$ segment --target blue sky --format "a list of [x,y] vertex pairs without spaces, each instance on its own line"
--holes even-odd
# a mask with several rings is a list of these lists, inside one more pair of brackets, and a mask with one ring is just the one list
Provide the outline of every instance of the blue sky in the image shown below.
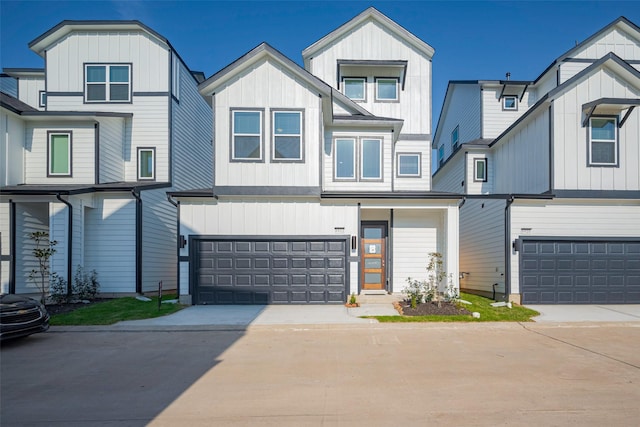
[[139,20],[167,38],[181,55],[191,69],[202,71],[208,77],[265,40],[300,65],[301,51],[372,5],[436,49],[433,61],[433,122],[435,126],[449,80],[503,79],[508,70],[514,80],[534,79],[556,58],[621,15],[640,25],[640,2],[634,1],[446,1],[282,1],[278,2],[258,1],[50,1],[46,2],[2,0],[0,4],[0,67],[9,68],[43,67],[43,60],[27,48],[28,43],[64,19],[116,19]]

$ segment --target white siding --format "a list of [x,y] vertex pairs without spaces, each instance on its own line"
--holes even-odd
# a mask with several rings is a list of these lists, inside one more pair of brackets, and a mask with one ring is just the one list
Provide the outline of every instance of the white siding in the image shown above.
[[[412,141],[398,140],[395,145],[395,157],[393,167],[394,191],[431,191],[431,149],[429,141]],[[398,155],[403,153],[420,153],[420,170],[421,178],[398,177]]]
[[465,155],[463,152],[459,152],[455,157],[447,162],[444,166],[439,169],[437,173],[433,178],[433,190],[441,192],[463,193],[465,188],[463,184],[465,181]]
[[[466,192],[468,194],[488,194],[493,193],[493,183],[495,179],[495,166],[493,162],[491,154],[488,152],[468,152],[466,157],[467,161],[465,174]],[[475,159],[486,159],[487,175],[487,181],[485,182],[475,180]]]
[[[40,294],[40,280],[36,286],[28,277],[32,269],[39,271],[37,260],[33,255],[34,243],[29,237],[29,233],[40,231],[49,232],[49,208],[48,203],[17,203],[16,206],[16,272],[15,276],[16,284],[16,293]],[[48,276],[45,280],[45,287],[48,287]],[[59,250],[59,245],[57,245],[55,250]]]
[[10,255],[10,203],[0,203],[0,293],[9,293],[9,284],[10,262],[8,258]]
[[85,208],[85,231],[84,235],[85,271],[97,270],[101,293],[135,292],[136,275],[135,258],[135,200],[131,198],[122,198],[115,195],[100,195],[96,197],[94,208]]
[[198,92],[196,83],[184,64],[180,63],[180,97],[179,102],[172,101],[173,115],[172,113],[173,125],[172,145],[173,153],[173,177],[172,181],[174,188],[180,190],[187,189],[212,187],[213,181],[212,110]]
[[[403,133],[416,134],[431,134],[431,61],[422,53],[375,21],[366,20],[344,36],[315,54],[311,61],[310,72],[337,88],[337,59],[360,60],[408,60],[404,91],[399,91],[399,103],[374,102],[373,79],[369,85],[367,101],[361,105],[377,116],[404,118]],[[376,77],[394,77],[388,73],[392,70],[376,70],[387,75],[376,75]],[[375,71],[359,67],[369,75]],[[365,77],[361,73],[357,77]]]
[[492,166],[495,174],[494,193],[540,193],[549,190],[549,109],[542,109],[519,126],[518,130],[510,133],[508,137],[503,138],[502,142],[494,147]]
[[564,83],[572,77],[588,67],[588,66],[592,65],[592,62],[574,62],[568,61],[570,62],[564,62],[559,65],[560,75],[560,84]]
[[536,96],[535,102],[536,101],[541,98],[547,93],[553,89],[557,86],[557,78],[556,69],[555,67],[546,72],[547,73],[537,82],[535,90]]
[[492,284],[497,283],[496,292],[504,292],[505,286],[505,258],[504,249],[505,245],[504,230],[505,201],[492,199],[468,199],[460,210],[460,272],[464,272],[464,278],[460,280],[461,289],[479,292],[493,292]]
[[[49,122],[51,123],[33,122],[28,123],[26,132],[25,171],[25,184],[60,184],[95,183],[95,131],[93,122],[58,122]],[[71,131],[71,177],[47,177],[48,161],[47,153],[48,147],[48,131]]]
[[125,120],[121,118],[99,118],[99,135],[100,139],[99,144],[99,155],[100,183],[104,183],[124,181],[124,162],[125,126]]
[[619,167],[588,167],[588,127],[582,127],[583,115],[581,109],[582,104],[601,98],[640,98],[640,90],[610,72],[606,67],[586,77],[554,102],[554,188],[559,189],[626,190],[640,190],[640,147],[638,143],[640,136],[640,115],[636,108],[622,128],[618,128],[619,138]]
[[[522,236],[581,237],[640,237],[640,200],[568,200],[564,199],[544,202],[524,201],[517,200],[511,207],[511,237],[512,241]],[[514,294],[519,294],[519,253],[511,250],[511,289]]]
[[25,139],[25,127],[24,122],[13,115],[0,110],[0,158],[3,158],[0,162],[0,186],[13,185],[24,183],[24,159],[25,153],[24,149]]
[[519,118],[535,103],[535,99],[531,95],[531,91],[527,91],[521,101],[518,97],[518,109],[515,111],[509,110],[503,111],[503,99],[499,97],[502,90],[502,86],[490,87],[484,86],[482,92],[482,138],[495,138],[502,133]]
[[[339,129],[330,129],[325,132],[325,137],[323,155],[323,191],[391,191],[392,187],[392,166],[393,162],[392,153],[392,143],[391,134],[387,132],[376,132],[366,128],[345,130]],[[334,149],[335,139],[349,139],[351,138],[356,140],[356,181],[336,181],[334,178]],[[361,172],[361,161],[362,139],[382,139],[382,180],[364,180],[360,178]]]
[[598,59],[604,56],[609,52],[613,52],[617,55],[626,60],[640,60],[640,44],[636,35],[635,37],[620,29],[614,27],[582,49],[572,55],[574,58],[591,59]]
[[[215,144],[215,182],[217,186],[319,186],[319,167],[321,106],[317,91],[303,82],[299,81],[284,68],[269,60],[261,60],[253,68],[235,77],[214,95]],[[304,109],[304,163],[284,162],[274,163],[270,160],[272,155],[271,142],[272,122],[270,108]],[[263,162],[230,162],[231,138],[231,108],[247,108],[264,109],[263,118]]]
[[39,110],[43,110],[46,108],[40,107],[39,100],[39,92],[45,90],[44,76],[42,77],[20,77],[18,80],[18,99],[27,104]]
[[176,269],[177,265],[176,244],[176,225],[177,209],[166,200],[166,188],[141,192],[143,207],[143,245],[142,260],[143,292],[158,290],[158,281],[163,281],[163,289],[176,289]]

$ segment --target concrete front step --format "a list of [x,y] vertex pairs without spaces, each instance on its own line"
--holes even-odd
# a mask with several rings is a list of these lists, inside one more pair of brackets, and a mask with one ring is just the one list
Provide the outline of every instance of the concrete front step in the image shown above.
[[359,304],[392,304],[393,302],[402,300],[404,296],[400,293],[390,294],[385,293],[383,294],[366,294],[362,293],[356,297]]

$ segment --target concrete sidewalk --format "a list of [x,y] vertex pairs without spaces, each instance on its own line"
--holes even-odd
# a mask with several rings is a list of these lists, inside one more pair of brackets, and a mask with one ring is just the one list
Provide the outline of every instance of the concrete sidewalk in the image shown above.
[[640,305],[528,305],[525,307],[538,311],[541,315],[533,318],[534,321],[539,323],[546,322],[640,322]]

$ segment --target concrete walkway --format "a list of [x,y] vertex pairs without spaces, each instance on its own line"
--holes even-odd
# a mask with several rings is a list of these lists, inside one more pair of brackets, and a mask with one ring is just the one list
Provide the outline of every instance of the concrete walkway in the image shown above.
[[532,319],[536,322],[635,322],[640,322],[640,305],[527,305],[527,307],[537,311],[542,314]]

